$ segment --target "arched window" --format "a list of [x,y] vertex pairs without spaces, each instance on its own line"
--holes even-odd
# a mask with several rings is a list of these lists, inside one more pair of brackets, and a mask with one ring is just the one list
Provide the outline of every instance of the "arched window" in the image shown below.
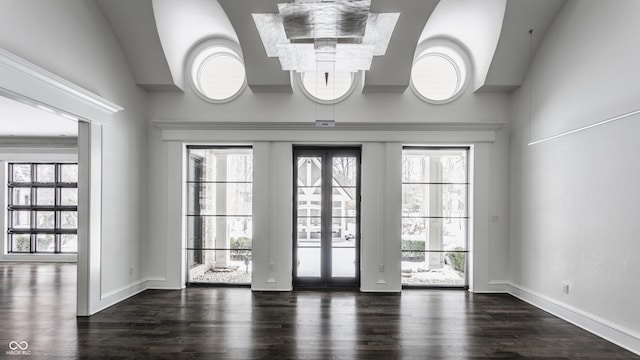
[[411,76],[411,86],[418,97],[427,102],[437,104],[447,103],[452,101],[461,95],[466,85],[468,76],[467,63],[461,53],[452,47],[440,45],[430,47],[423,51],[416,59],[413,66]]
[[326,73],[320,73],[306,72],[297,74],[298,81],[301,89],[306,96],[317,103],[324,104],[334,104],[344,100],[354,91],[359,77],[357,73],[342,72]]
[[240,55],[233,47],[218,41],[210,41],[199,46],[194,50],[191,65],[191,82],[197,93],[200,97],[209,102],[220,103],[228,102],[239,96],[246,86],[246,77],[244,64]]

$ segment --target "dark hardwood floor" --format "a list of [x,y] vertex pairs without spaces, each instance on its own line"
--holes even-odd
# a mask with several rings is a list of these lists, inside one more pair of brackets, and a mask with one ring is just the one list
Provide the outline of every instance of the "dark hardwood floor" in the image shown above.
[[[269,293],[253,293],[245,288],[212,288],[194,287],[179,291],[149,290],[89,318],[75,318],[75,264],[22,264],[0,263],[0,358],[105,359],[369,359],[640,359],[640,357],[508,295],[487,295],[449,290],[408,290],[399,295],[384,295],[346,291],[304,291]],[[29,357],[10,353],[9,344],[13,341],[28,345]]]

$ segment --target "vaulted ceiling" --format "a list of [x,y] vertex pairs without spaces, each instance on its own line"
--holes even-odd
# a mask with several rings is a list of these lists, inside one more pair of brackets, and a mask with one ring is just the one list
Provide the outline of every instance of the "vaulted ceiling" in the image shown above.
[[[290,74],[281,70],[278,60],[267,56],[252,18],[251,13],[277,13],[277,4],[285,0],[113,0],[95,0],[120,42],[130,65],[134,79],[141,86],[149,91],[180,91],[184,88],[183,71],[189,50],[205,39],[218,36],[237,39],[243,52],[248,84],[253,92],[291,92]],[[565,0],[507,0],[497,43],[488,60],[486,74],[480,84],[474,86],[475,91],[490,91],[509,92],[521,84],[528,69],[532,52],[537,46]],[[363,92],[402,92],[409,86],[411,68],[418,42],[429,19],[440,2],[439,0],[372,0],[371,12],[397,12],[401,14],[390,42],[386,55],[374,58],[371,68],[366,74]],[[465,26],[472,29],[482,25],[471,18],[460,16],[465,22],[460,25],[453,12],[453,19],[445,21],[456,27]],[[231,24],[231,34],[225,34],[227,24]],[[533,37],[529,33],[529,29],[534,29]]]

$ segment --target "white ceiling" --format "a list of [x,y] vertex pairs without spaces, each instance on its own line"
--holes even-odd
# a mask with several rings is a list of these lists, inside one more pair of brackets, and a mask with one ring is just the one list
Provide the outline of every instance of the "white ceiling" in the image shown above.
[[50,110],[40,109],[0,95],[0,136],[4,137],[8,136],[25,137],[39,137],[64,136],[73,137],[77,136],[77,122],[55,114]]
[[[149,91],[182,91],[171,71],[159,33],[154,1],[158,4],[171,3],[166,0],[95,0],[120,42],[130,65],[133,76],[137,83]],[[531,56],[531,45],[534,49],[566,0],[507,0],[506,8],[499,40],[484,84],[477,91],[496,91],[509,92],[520,85],[528,69]],[[370,71],[366,74],[365,92],[403,92],[409,84],[411,66],[418,40],[439,0],[372,0],[371,10],[375,12],[400,12],[401,16],[393,35],[386,55],[375,59]],[[186,7],[214,3],[222,16],[227,17],[235,31],[244,55],[248,83],[254,92],[292,92],[288,73],[281,70],[277,59],[268,58],[251,17],[252,13],[277,12],[277,4],[286,0],[183,0],[178,3]],[[77,136],[77,123],[47,111],[0,96],[0,137],[7,136],[27,137],[38,136]],[[535,29],[534,37],[530,38],[528,29]],[[196,45],[189,43],[182,47],[187,50]],[[188,42],[195,41],[192,36],[183,39]],[[172,16],[170,11],[162,16]],[[182,54],[182,60],[188,55]]]
[[[223,12],[210,17],[213,23],[221,15],[227,17],[235,31],[244,56],[248,84],[254,92],[292,92],[289,74],[281,70],[278,60],[267,56],[252,18],[251,13],[277,13],[277,4],[291,0],[166,0],[95,0],[121,43],[137,83],[150,91],[180,91],[181,85],[176,76],[167,76],[175,65],[168,61],[163,50],[162,30],[159,37],[159,25],[168,21],[171,12],[159,14],[153,12],[161,3],[186,8],[179,13],[183,15],[190,11],[200,14],[193,17],[193,21],[202,21],[202,14],[210,14],[214,4]],[[483,86],[478,87],[478,91],[494,91],[509,92],[520,85],[529,66],[531,45],[535,48],[565,0],[506,0],[506,8],[498,43]],[[411,66],[419,37],[432,13],[441,0],[372,0],[371,12],[400,12],[401,14],[386,55],[375,59],[365,78],[364,92],[403,92],[409,84]],[[184,33],[183,49],[189,49],[196,45],[186,26],[171,26],[171,38],[180,37]],[[529,29],[535,29],[534,43],[530,44]],[[476,24],[468,22],[467,27],[473,28]],[[183,60],[188,54],[181,54]]]

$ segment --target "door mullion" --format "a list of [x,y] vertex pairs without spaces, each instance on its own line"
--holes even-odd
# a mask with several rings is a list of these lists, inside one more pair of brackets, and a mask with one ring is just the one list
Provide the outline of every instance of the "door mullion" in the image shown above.
[[322,268],[321,275],[323,284],[331,281],[331,235],[332,229],[331,196],[332,174],[332,169],[331,165],[332,159],[329,151],[324,151],[322,155],[322,187],[321,185],[322,197],[321,205],[322,217],[321,248],[322,259],[321,263]]

